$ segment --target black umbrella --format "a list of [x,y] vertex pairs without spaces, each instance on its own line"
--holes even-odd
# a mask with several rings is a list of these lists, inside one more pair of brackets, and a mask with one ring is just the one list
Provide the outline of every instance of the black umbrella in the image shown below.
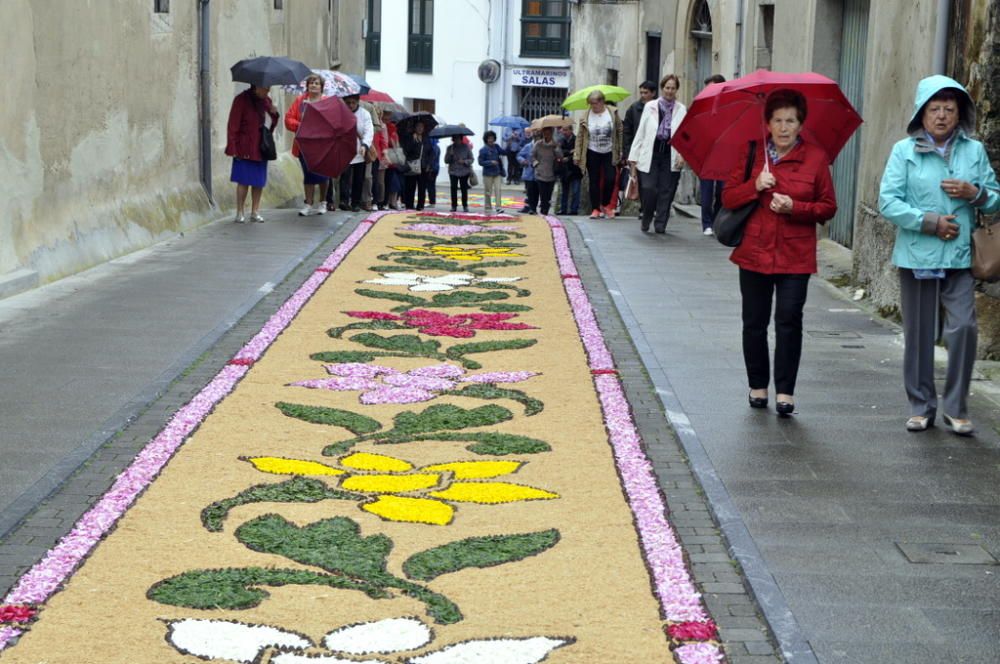
[[401,133],[412,133],[414,125],[418,122],[422,122],[427,133],[437,127],[438,122],[430,112],[422,111],[407,115],[396,122],[397,130]]
[[270,87],[276,85],[294,85],[299,83],[312,73],[312,70],[303,63],[289,58],[277,56],[262,56],[254,58],[242,60],[231,67],[232,80],[260,87]]
[[464,126],[460,125],[453,125],[447,124],[435,127],[429,134],[432,137],[470,136],[475,135],[475,132]]

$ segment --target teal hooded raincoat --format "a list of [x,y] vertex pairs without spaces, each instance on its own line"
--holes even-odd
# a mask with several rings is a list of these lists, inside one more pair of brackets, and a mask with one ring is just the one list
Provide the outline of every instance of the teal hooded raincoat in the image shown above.
[[[975,124],[975,110],[971,99],[964,87],[949,77],[936,75],[921,80],[917,88],[913,115],[907,128],[909,136],[894,145],[882,177],[880,189],[880,213],[898,227],[891,261],[898,267],[917,269],[962,269],[971,267],[971,237],[976,220],[975,209],[990,213],[1000,210],[1000,187],[983,144],[971,137]],[[934,95],[946,88],[953,88],[966,98],[960,106],[960,123],[943,157],[923,130],[922,117],[923,107]],[[949,197],[941,187],[941,181],[946,179],[966,180],[980,189],[974,201]],[[957,239],[945,241],[935,235],[939,216],[950,214],[957,215],[953,222],[960,226]]]

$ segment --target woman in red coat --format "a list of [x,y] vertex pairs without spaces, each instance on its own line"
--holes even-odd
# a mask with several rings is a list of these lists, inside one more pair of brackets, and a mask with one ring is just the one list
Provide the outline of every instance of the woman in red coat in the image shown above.
[[733,210],[757,200],[758,205],[747,221],[742,242],[732,253],[730,260],[739,266],[743,326],[742,341],[750,391],[749,404],[754,408],[767,408],[770,367],[767,333],[773,300],[776,335],[774,374],[777,413],[786,417],[794,412],[794,392],[802,346],[802,321],[809,277],[817,271],[817,226],[836,214],[836,200],[827,156],[821,148],[800,140],[799,133],[807,113],[806,100],[799,92],[785,89],[772,92],[766,100],[764,115],[769,133],[766,144],[757,146],[750,179],[744,181],[748,147],[725,183],[722,196],[723,206]]
[[266,115],[271,115],[271,129],[276,125],[280,115],[274,108],[268,95],[269,87],[252,87],[233,98],[227,129],[227,142],[225,153],[233,158],[231,180],[237,184],[236,208],[236,223],[245,223],[244,211],[247,192],[251,190],[251,221],[264,222],[263,218],[258,211],[262,192],[267,180],[267,163],[260,153],[261,127],[265,125]]
[[[299,159],[303,174],[304,198],[304,207],[299,210],[299,216],[321,215],[326,212],[326,199],[330,178],[310,171],[304,159],[301,155],[297,140],[293,140],[291,152],[293,156]],[[323,91],[324,81],[318,74],[312,74],[305,79],[306,92],[297,97],[285,115],[284,121],[286,129],[294,133],[298,132],[305,110],[305,105],[320,101],[324,98]],[[320,189],[319,196],[315,197],[315,189],[318,184]]]

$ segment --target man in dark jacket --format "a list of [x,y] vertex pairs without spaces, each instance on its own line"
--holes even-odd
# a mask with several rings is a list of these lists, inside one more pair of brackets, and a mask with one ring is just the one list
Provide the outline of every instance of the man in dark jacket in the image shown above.
[[579,215],[581,183],[583,174],[579,166],[573,162],[576,139],[572,125],[561,128],[558,138],[563,156],[557,161],[557,175],[561,188],[560,194],[558,198],[559,206],[557,214],[564,215]]
[[[639,100],[635,102],[627,109],[623,123],[623,148],[622,155],[624,160],[630,152],[633,141],[636,134],[645,104],[657,97],[657,85],[652,81],[646,80],[639,85]],[[625,191],[627,187],[627,176],[621,186],[621,190]],[[623,174],[627,174],[629,169],[623,168]],[[640,200],[642,200],[640,192]]]

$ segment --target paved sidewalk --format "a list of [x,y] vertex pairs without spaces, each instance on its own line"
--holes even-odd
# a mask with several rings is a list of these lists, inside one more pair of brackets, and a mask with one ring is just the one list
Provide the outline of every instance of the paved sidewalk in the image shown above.
[[938,428],[917,435],[904,432],[905,400],[901,384],[902,341],[896,327],[874,318],[823,279],[812,279],[805,315],[805,341],[797,394],[798,414],[780,421],[772,411],[749,410],[741,350],[737,269],[727,260],[728,250],[700,232],[699,220],[674,215],[666,235],[642,234],[636,218],[594,221],[575,217],[599,268],[720,521],[779,640],[792,661],[810,661],[810,648],[820,662],[996,663],[1000,640],[1000,499],[1000,444],[998,438],[1000,411],[975,383],[970,415],[980,431],[975,438],[959,438]]
[[146,408],[175,379],[348,219],[360,216],[341,213],[300,218],[293,209],[267,211],[267,223],[239,225],[225,219],[52,284],[0,302],[0,538],[104,443]]

